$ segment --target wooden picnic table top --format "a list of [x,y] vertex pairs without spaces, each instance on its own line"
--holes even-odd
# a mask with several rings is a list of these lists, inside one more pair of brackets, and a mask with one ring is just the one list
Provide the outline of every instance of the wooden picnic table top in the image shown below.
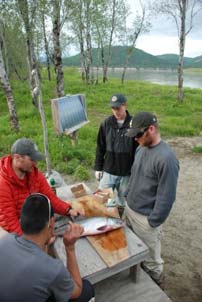
[[[105,263],[96,250],[87,238],[83,238],[79,239],[76,243],[76,253],[79,266],[81,274],[81,276],[86,278],[94,284],[124,270],[135,266],[140,263],[145,259],[148,254],[148,249],[146,245],[125,225],[124,230],[127,243],[128,253],[128,258],[115,265],[110,267]],[[54,244],[54,248],[56,256],[61,259],[66,266],[66,254],[62,238],[58,237]],[[57,189],[57,195],[64,200],[70,200],[72,196],[71,190],[71,186],[65,186]],[[91,191],[87,188],[89,193]]]
[[[89,241],[85,238],[79,239],[76,243],[76,254],[81,275],[81,276],[86,278],[94,284],[126,269],[134,266],[138,264],[143,261],[148,254],[148,249],[144,243],[127,227],[125,227],[125,233],[128,246],[129,257],[125,260],[115,265],[116,266],[108,267],[107,265],[93,247]],[[62,260],[66,266],[66,254],[62,238],[58,237],[55,242],[54,245],[55,252],[58,258]]]

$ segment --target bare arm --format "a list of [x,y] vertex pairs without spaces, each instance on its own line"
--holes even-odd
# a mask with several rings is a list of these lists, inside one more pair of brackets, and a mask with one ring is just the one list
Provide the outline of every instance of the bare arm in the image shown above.
[[70,222],[68,227],[64,235],[63,241],[65,246],[67,261],[67,268],[70,273],[75,284],[74,287],[71,297],[72,298],[77,298],[81,294],[82,288],[82,281],[75,253],[75,243],[78,238],[80,238],[80,236],[83,232],[83,227],[74,223]]

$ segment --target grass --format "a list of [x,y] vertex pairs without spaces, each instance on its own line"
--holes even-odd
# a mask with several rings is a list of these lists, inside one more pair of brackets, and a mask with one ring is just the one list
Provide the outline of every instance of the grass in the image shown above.
[[[108,103],[110,96],[114,93],[121,93],[125,94],[128,100],[128,109],[131,114],[135,114],[138,111],[152,111],[158,116],[162,137],[187,136],[197,136],[202,134],[202,90],[186,88],[184,101],[181,105],[176,101],[177,89],[175,86],[165,86],[127,80],[123,86],[119,79],[110,79],[105,85],[101,82],[97,85],[86,86],[81,80],[80,76],[77,70],[72,68],[66,68],[64,71],[65,94],[85,94],[87,106],[87,113],[90,123],[83,127],[78,132],[78,143],[74,148],[68,136],[63,135],[57,136],[54,131],[50,103],[51,99],[56,98],[55,81],[54,73],[51,83],[46,78],[45,70],[42,74],[42,80],[43,100],[49,139],[49,149],[51,160],[52,168],[62,173],[71,174],[80,179],[86,180],[89,176],[89,170],[93,168],[95,156],[96,140],[99,125],[102,120],[111,113]],[[39,113],[32,104],[29,89],[27,82],[21,82],[15,79],[11,82],[20,124],[20,133],[15,133],[10,130],[8,110],[5,96],[0,88],[0,131],[1,135],[0,156],[10,153],[10,147],[15,140],[20,137],[28,137],[34,140],[38,145],[40,150],[43,150],[43,136],[42,125]],[[39,162],[39,168],[46,171],[45,162]],[[197,152],[202,152],[200,147]]]

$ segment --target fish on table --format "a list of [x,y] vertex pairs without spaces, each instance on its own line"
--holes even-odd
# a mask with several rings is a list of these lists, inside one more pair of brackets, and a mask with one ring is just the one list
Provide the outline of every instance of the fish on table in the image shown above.
[[[79,224],[84,227],[84,231],[81,236],[85,236],[96,235],[104,233],[120,228],[124,226],[124,222],[119,218],[111,217],[88,217],[90,218],[76,219],[75,218],[74,223]],[[55,227],[55,229],[54,234],[60,236],[58,235],[63,235],[68,225],[68,221],[62,225],[59,225]]]

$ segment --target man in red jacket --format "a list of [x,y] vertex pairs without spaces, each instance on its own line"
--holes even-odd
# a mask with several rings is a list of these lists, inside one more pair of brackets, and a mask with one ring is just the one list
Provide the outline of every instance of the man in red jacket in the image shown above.
[[75,216],[79,214],[84,214],[79,211],[72,209],[70,204],[61,200],[54,194],[45,177],[38,169],[36,165],[36,161],[44,159],[44,155],[39,152],[37,146],[32,140],[25,138],[21,138],[14,143],[11,149],[11,155],[0,158],[0,226],[8,232],[14,232],[21,235],[22,231],[19,223],[20,213],[24,201],[30,194],[37,193],[42,193],[48,197],[55,212],[61,215],[68,215]]

